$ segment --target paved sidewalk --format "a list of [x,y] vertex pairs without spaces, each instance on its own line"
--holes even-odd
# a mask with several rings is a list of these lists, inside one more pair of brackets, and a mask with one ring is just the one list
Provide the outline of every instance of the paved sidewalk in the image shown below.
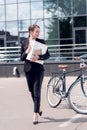
[[[45,77],[43,82],[42,91],[42,101],[41,105],[43,110],[43,116],[41,117],[39,117],[39,124],[35,126],[35,125],[32,124],[33,106],[33,105],[30,94],[28,91],[27,85],[25,77],[22,77],[18,78],[0,78],[0,130],[37,130],[45,129],[46,130],[48,129],[53,130],[62,130],[60,129],[67,130],[75,130],[76,127],[76,125],[78,125],[77,129],[76,130],[86,130],[87,128],[87,123],[86,125],[87,117],[85,117],[86,121],[83,120],[83,122],[80,121],[80,124],[71,124],[70,126],[62,128],[59,127],[60,124],[66,121],[72,117],[72,115],[75,115],[75,113],[73,110],[69,109],[68,105],[66,103],[62,105],[63,107],[58,108],[54,109],[49,107],[46,98],[46,88],[49,77]],[[70,81],[74,80],[74,77],[68,77],[68,81]]]

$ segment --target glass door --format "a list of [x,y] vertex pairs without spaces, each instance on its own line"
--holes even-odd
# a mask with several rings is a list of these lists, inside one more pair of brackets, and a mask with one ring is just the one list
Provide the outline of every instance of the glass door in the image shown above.
[[87,54],[87,28],[85,27],[83,27],[79,28],[81,27],[77,28],[79,27],[75,28],[74,28],[73,32],[74,30],[73,35],[74,37],[73,38],[74,42],[73,40],[74,45],[73,52],[74,56],[79,56]]

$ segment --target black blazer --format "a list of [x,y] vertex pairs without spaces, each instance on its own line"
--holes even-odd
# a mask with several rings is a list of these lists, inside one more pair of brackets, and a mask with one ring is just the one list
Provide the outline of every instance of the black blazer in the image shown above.
[[[31,62],[28,60],[26,60],[27,53],[26,55],[25,52],[28,47],[29,43],[29,39],[26,40],[21,43],[21,60],[24,61],[25,61],[24,64],[24,71],[27,72],[31,70],[32,69],[36,71],[44,70],[44,69],[43,65],[35,62]],[[40,59],[39,57],[39,60],[45,60],[49,58],[50,56],[49,51],[48,53],[48,49],[47,52],[43,55],[39,55]],[[44,44],[45,44],[45,41],[42,39],[38,39],[37,37],[36,41],[40,42]]]

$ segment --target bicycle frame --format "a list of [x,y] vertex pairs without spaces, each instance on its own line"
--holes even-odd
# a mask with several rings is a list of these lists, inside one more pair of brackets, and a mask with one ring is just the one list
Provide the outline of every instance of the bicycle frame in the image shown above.
[[[84,69],[81,68],[79,69],[78,69],[70,71],[66,71],[66,69],[61,70],[64,72],[61,74],[60,75],[61,80],[62,78],[63,84],[63,92],[64,92],[66,97],[67,97],[70,89],[75,82],[77,82],[77,80],[81,78],[80,82],[81,80],[81,88],[85,96],[87,96],[87,95],[84,90],[83,87],[83,83],[84,79],[82,71]],[[77,72],[79,71],[80,73],[73,83],[72,82],[68,89],[66,93],[66,80],[67,74]]]

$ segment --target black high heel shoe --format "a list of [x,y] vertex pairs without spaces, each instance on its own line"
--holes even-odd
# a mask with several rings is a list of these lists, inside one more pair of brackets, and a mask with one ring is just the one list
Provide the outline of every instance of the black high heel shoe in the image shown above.
[[39,114],[41,117],[43,112],[41,111],[40,111]]
[[35,125],[38,124],[38,121],[33,121],[34,126]]

